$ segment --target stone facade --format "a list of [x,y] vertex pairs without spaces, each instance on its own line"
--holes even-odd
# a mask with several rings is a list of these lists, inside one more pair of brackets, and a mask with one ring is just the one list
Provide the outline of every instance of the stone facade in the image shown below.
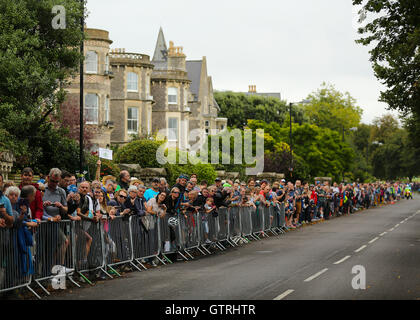
[[[133,134],[137,136],[149,136],[159,133],[168,136],[171,146],[176,146],[182,149],[189,149],[188,135],[191,129],[199,129],[211,135],[227,127],[227,119],[218,117],[219,108],[213,96],[212,78],[207,75],[207,62],[205,56],[201,60],[187,61],[182,47],[175,47],[171,41],[168,49],[161,29],[159,33],[153,60],[147,55],[136,53],[126,53],[124,49],[110,49],[111,42],[108,31],[86,28],[84,81],[85,111],[85,125],[93,131],[92,149],[96,151],[98,147],[107,148],[111,145],[125,144],[131,140]],[[69,98],[79,103],[79,76],[75,76],[67,88]]]
[[[85,29],[86,37],[84,46],[85,56],[89,55],[91,57],[90,61],[85,61],[84,72],[84,95],[85,99],[84,106],[84,115],[86,122],[86,126],[91,127],[91,130],[94,134],[91,140],[93,151],[100,147],[104,148],[111,146],[111,133],[113,129],[109,114],[111,90],[111,81],[113,77],[109,70],[109,53],[111,42],[108,31],[96,29]],[[66,89],[70,100],[73,97],[74,101],[79,101],[80,91],[80,79],[78,75],[72,79],[71,83]],[[95,105],[97,108],[90,108]],[[95,67],[93,62],[97,62]]]
[[8,176],[9,172],[10,173],[13,166],[13,162],[16,161],[16,160],[13,155],[13,154],[7,151],[3,151],[1,152],[0,153],[0,172],[3,176],[3,179],[4,181],[9,179]]
[[[115,124],[119,124],[115,128],[111,136],[112,144],[120,144],[125,143],[130,140],[130,135],[142,136],[151,135],[152,131],[152,104],[154,103],[150,88],[151,77],[153,66],[150,62],[150,58],[148,55],[133,53],[127,53],[122,49],[115,49],[111,51],[110,60],[111,70],[115,77],[111,84],[111,118]],[[131,82],[130,88],[128,84],[129,74],[137,76],[137,82]],[[137,109],[134,113],[132,109]],[[130,120],[130,129],[128,124]],[[129,116],[129,108],[130,110],[130,119]],[[136,84],[133,88],[133,83]]]

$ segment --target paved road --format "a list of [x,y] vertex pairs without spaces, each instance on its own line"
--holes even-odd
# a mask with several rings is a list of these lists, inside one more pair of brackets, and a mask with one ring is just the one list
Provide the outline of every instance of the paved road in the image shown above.
[[[420,300],[420,198],[373,209],[309,226],[304,227],[280,236],[252,242],[239,248],[231,248],[224,252],[192,261],[178,263],[142,272],[132,272],[121,278],[105,281],[89,288],[73,289],[71,293],[54,294],[50,299],[187,299],[279,299],[403,299]],[[356,290],[352,288],[352,268],[356,265],[362,265],[366,271],[366,290]]]

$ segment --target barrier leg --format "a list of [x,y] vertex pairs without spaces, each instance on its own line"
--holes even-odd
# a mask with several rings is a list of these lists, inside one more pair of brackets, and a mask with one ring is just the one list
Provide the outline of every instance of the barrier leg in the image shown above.
[[165,265],[167,264],[163,261],[165,260],[163,260],[158,256],[155,257],[164,265]]
[[181,251],[178,251],[178,252],[181,256],[183,258],[187,261],[188,261],[188,258],[185,257],[185,255],[183,255]]
[[204,250],[208,252],[208,254],[212,254],[211,253],[204,245],[201,245],[201,246]]
[[185,248],[184,252],[192,259],[194,259],[194,258]]
[[32,289],[29,285],[25,287],[28,288],[29,291],[32,292],[39,300],[43,299]]
[[161,255],[171,264],[174,263],[164,254]]
[[39,280],[35,280],[35,283],[48,295],[50,295],[50,292],[42,285],[41,284]]
[[201,249],[198,245],[197,247],[198,251],[199,251],[204,255],[205,255],[207,254],[203,251]]
[[117,271],[110,266],[107,267],[110,269],[112,269],[110,270],[118,276],[121,276]]

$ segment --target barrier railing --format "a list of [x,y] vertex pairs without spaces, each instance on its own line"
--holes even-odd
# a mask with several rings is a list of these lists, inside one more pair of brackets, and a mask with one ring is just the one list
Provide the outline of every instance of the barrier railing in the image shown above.
[[120,275],[113,267],[120,265],[125,265],[130,264],[138,270],[141,271],[139,267],[133,263],[133,243],[132,239],[138,235],[130,232],[130,221],[135,217],[124,217],[120,216],[113,219],[107,218],[102,220],[101,222],[103,230],[104,252],[104,258],[106,267],[112,270],[115,274]]
[[50,222],[43,222],[34,230],[33,243],[22,241],[21,229],[10,229],[0,228],[0,293],[20,288],[26,288],[39,298],[41,297],[29,286],[33,283],[37,284],[45,293],[50,294],[42,283],[46,280],[53,280],[59,273],[79,287],[72,277],[77,272],[86,282],[91,283],[84,273],[90,272],[96,276],[99,271],[112,278],[109,269],[115,274],[120,275],[114,268],[128,264],[141,271],[137,264],[146,269],[142,260],[154,258],[165,264],[165,260],[171,262],[166,254],[178,254],[188,261],[184,253],[192,259],[194,258],[190,251],[196,248],[201,254],[211,253],[210,246],[224,251],[226,244],[236,246],[241,239],[259,239],[256,235],[270,232],[274,235],[285,232],[285,206],[282,202],[268,207],[260,206],[258,215],[254,207],[241,207],[219,208],[217,215],[194,212],[181,213],[177,215],[166,215],[161,218],[155,215],[144,217],[133,216],[127,217],[105,218],[98,222],[90,220]]
[[76,261],[75,262],[75,268],[80,276],[89,283],[91,283],[89,279],[83,274],[87,272],[101,271],[111,278],[113,277],[106,271],[104,232],[102,223],[86,220],[82,220],[80,221],[73,221],[73,248]]
[[77,284],[70,275],[75,269],[75,259],[73,247],[75,240],[72,221],[68,220],[63,220],[59,222],[48,222],[44,221],[40,223],[35,232],[34,237],[34,270],[35,272],[34,281],[46,294],[50,294],[48,290],[42,284],[41,282],[54,278],[58,275],[64,275],[71,281],[78,286]]
[[22,230],[0,228],[0,293],[20,288],[26,288],[29,290],[40,299],[40,296],[29,286],[31,283],[33,271],[32,257],[30,248],[32,244],[25,242],[22,238]]
[[141,266],[145,269],[147,269],[142,260],[150,258],[157,258],[162,264],[166,263],[159,257],[161,252],[161,234],[160,230],[161,226],[160,219],[157,215],[149,215],[144,218],[137,216],[130,217],[130,233],[132,241],[133,256],[133,261],[137,262]]
[[200,248],[201,242],[200,244],[201,237],[200,230],[201,220],[202,216],[197,212],[186,212],[185,215],[181,214],[179,219],[181,236],[180,240],[181,249],[192,259],[194,258],[189,251],[196,249],[205,256],[207,254]]

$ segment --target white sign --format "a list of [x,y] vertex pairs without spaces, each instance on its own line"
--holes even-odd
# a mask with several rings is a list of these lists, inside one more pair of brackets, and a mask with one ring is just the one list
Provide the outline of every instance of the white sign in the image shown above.
[[113,151],[109,149],[107,149],[99,148],[99,158],[101,158],[111,160],[113,159]]

